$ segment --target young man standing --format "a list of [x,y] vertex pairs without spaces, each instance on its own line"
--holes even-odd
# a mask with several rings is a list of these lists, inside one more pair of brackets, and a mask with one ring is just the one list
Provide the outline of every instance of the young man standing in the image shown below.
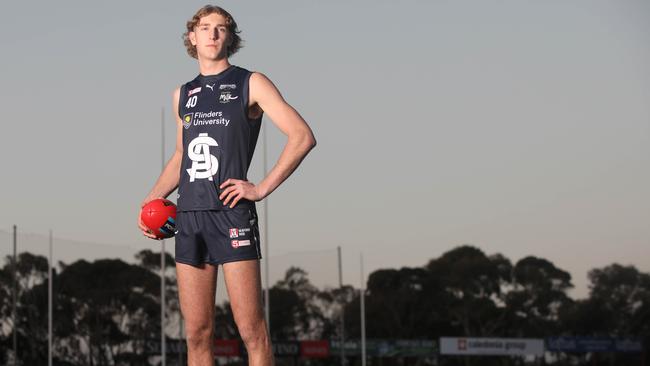
[[[213,365],[213,329],[217,268],[221,264],[236,324],[249,354],[249,365],[274,365],[270,339],[262,308],[260,265],[260,245],[255,202],[263,199],[276,189],[296,168],[316,143],[312,131],[300,115],[285,101],[271,81],[262,74],[231,65],[228,60],[240,47],[237,24],[228,12],[218,6],[204,6],[188,22],[184,39],[188,54],[198,60],[200,74],[196,78],[176,89],[173,95],[173,108],[177,124],[176,150],[142,205],[157,197],[166,197],[178,187],[178,203],[175,257],[181,309],[186,325],[189,366]],[[276,164],[257,186],[246,179],[264,112],[287,137],[287,142]],[[155,238],[140,221],[139,226],[145,236]]]

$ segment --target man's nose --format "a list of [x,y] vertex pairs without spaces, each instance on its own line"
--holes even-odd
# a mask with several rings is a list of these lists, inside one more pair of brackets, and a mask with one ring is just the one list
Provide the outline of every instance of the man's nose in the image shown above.
[[216,40],[220,39],[219,38],[219,33],[218,29],[215,28],[213,31],[211,39]]

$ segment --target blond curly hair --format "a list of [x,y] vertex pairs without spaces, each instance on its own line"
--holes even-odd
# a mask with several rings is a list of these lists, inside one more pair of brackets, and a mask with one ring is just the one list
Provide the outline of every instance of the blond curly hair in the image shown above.
[[200,19],[205,16],[216,13],[222,16],[226,19],[226,25],[232,40],[231,44],[227,47],[227,56],[229,57],[236,53],[242,46],[243,41],[239,35],[240,32],[238,28],[237,24],[231,14],[221,7],[212,5],[206,5],[198,10],[186,24],[186,31],[183,35],[183,39],[188,55],[194,58],[198,58],[196,48],[191,42],[189,38],[189,33],[194,31],[195,27],[199,24]]

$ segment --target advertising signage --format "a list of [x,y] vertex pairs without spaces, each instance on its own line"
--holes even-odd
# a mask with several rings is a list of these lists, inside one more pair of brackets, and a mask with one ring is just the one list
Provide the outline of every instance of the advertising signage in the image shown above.
[[571,352],[576,353],[599,352],[608,352],[635,353],[642,352],[643,348],[642,341],[638,339],[619,339],[604,337],[548,337],[546,341],[547,350],[557,352]]
[[[369,357],[431,357],[436,356],[437,352],[436,342],[433,340],[383,340],[371,339],[366,342],[366,352]],[[345,341],[345,356],[357,356],[361,355],[361,342],[357,340]],[[330,348],[330,355],[340,355],[341,349],[341,342],[332,340]]]
[[237,340],[228,340],[216,339],[214,345],[214,352],[215,356],[230,357],[235,357],[240,356],[240,342]]
[[[272,341],[272,350],[274,355],[278,357],[300,357],[300,349],[301,349],[299,341]],[[247,354],[247,351],[242,342],[240,350],[241,350],[242,354]]]
[[[367,355],[371,357],[436,357],[438,350],[436,340],[367,340],[366,345]],[[275,340],[272,344],[274,355],[278,357],[309,358],[316,358],[339,357],[341,352],[340,342],[336,341],[318,340],[288,341]],[[214,339],[214,357],[245,357],[247,352],[242,342],[237,339]],[[168,339],[166,349],[169,354],[187,353],[185,340]],[[361,345],[359,340],[345,341],[345,356],[361,356]],[[156,339],[150,339],[145,343],[146,353],[152,355],[160,353],[160,341]]]
[[330,350],[328,341],[320,340],[316,340],[312,341],[300,341],[300,351],[301,357],[310,358],[325,358],[330,356]]
[[542,356],[544,353],[544,339],[516,338],[491,338],[453,337],[440,337],[440,355],[507,355],[511,356],[516,355],[525,355]]

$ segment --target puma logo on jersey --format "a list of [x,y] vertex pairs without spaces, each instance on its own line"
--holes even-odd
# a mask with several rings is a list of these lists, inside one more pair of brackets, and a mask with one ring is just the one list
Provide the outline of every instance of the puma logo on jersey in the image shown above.
[[213,91],[215,90],[213,89],[215,84],[209,85],[210,84],[206,84],[206,87]]

